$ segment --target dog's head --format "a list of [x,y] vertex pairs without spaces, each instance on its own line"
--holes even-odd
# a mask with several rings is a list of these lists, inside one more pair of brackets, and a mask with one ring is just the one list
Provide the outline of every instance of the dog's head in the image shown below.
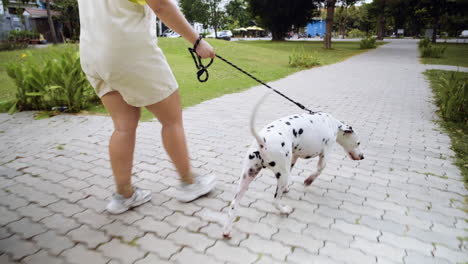
[[353,129],[351,126],[343,125],[339,125],[339,129],[337,137],[337,143],[341,145],[350,158],[354,160],[360,160],[364,159],[364,155],[360,149],[360,142],[357,134]]

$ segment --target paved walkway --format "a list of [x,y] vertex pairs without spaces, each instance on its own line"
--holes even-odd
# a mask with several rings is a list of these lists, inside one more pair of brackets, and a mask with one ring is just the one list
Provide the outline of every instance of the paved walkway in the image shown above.
[[[272,205],[275,181],[270,172],[265,172],[253,182],[242,204],[239,221],[235,223],[232,240],[221,239],[221,224],[225,218],[226,207],[233,197],[245,151],[252,138],[248,131],[248,117],[253,105],[266,89],[257,87],[241,93],[224,96],[185,110],[185,120],[194,165],[202,171],[213,171],[220,177],[217,189],[207,197],[190,204],[180,204],[174,198],[174,188],[178,183],[176,175],[161,146],[158,122],[142,123],[138,131],[134,178],[137,185],[152,189],[154,196],[152,202],[120,216],[107,215],[103,210],[114,186],[107,156],[107,142],[113,126],[109,117],[64,115],[34,122],[30,113],[0,114],[0,174],[0,263],[19,261],[27,263],[254,263],[454,263],[467,261],[468,226],[465,199],[467,194],[459,171],[453,164],[449,137],[433,122],[437,118],[429,85],[422,74],[426,67],[418,63],[416,41],[400,40],[347,60],[341,63],[300,72],[271,84],[313,109],[325,111],[350,124],[359,132],[366,159],[358,162],[349,160],[340,149],[336,148],[325,172],[307,189],[301,183],[315,166],[315,161],[300,161],[294,169],[290,191],[284,200],[296,209],[289,217],[280,217]],[[259,112],[258,127],[276,118],[300,111],[279,97],[271,95]]]

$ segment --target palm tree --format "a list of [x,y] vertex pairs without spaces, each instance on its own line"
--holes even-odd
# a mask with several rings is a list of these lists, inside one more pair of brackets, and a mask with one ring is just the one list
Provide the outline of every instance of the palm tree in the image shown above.
[[50,4],[50,0],[46,0],[46,5],[48,20],[50,29],[51,29],[53,41],[54,45],[58,43],[57,37],[54,24],[53,21],[51,13]]

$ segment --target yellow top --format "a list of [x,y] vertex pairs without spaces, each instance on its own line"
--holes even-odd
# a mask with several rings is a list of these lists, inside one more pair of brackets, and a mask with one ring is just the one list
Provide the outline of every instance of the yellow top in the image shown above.
[[144,5],[146,4],[146,0],[129,0],[129,1],[137,4]]

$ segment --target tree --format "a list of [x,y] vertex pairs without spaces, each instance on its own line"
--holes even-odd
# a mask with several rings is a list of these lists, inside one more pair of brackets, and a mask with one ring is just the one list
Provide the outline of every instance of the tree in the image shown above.
[[60,14],[58,18],[60,22],[64,23],[64,28],[66,32],[64,32],[64,36],[69,38],[73,40],[79,40],[80,28],[79,17],[78,6],[78,2],[75,0],[61,0],[59,1],[54,1],[54,7],[53,5],[54,10],[58,11]]
[[207,24],[213,28],[215,32],[215,37],[217,37],[217,33],[218,29],[224,25],[226,21],[226,17],[225,12],[223,12],[220,8],[220,4],[222,0],[205,0],[208,7],[208,22]]
[[[326,32],[324,40],[324,47],[327,49],[331,49],[331,42],[333,27],[334,22],[335,8],[338,1],[336,0],[326,0],[325,2],[325,6],[327,11],[326,20]],[[351,6],[355,4],[358,0],[340,0],[339,2],[343,5],[347,6]]]
[[53,43],[56,44],[58,43],[57,37],[54,24],[53,21],[51,13],[50,0],[46,0],[46,6],[48,19],[49,25],[52,35],[53,39]]
[[249,25],[249,23],[251,23],[253,19],[248,9],[248,5],[245,0],[233,0],[226,5],[226,10],[228,23],[233,25],[237,25],[240,27],[245,27]]
[[260,25],[271,31],[273,41],[284,40],[286,33],[292,29],[293,27],[297,29],[306,25],[312,18],[316,9],[318,1],[304,0],[287,1],[283,0],[248,0],[253,16],[256,17]]
[[201,0],[180,0],[179,3],[181,10],[184,14],[187,19],[190,23],[199,22],[197,23],[207,24],[208,20],[208,15],[209,15],[207,10],[208,8],[206,4]]

